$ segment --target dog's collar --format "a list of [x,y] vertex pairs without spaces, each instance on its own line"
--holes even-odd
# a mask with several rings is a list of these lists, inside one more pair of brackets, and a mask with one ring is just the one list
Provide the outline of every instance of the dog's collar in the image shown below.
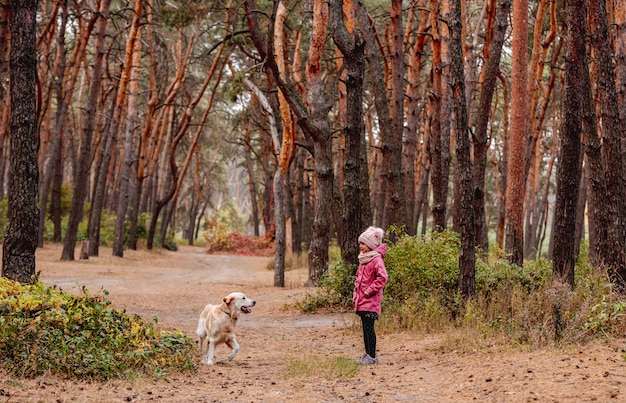
[[238,315],[234,314],[236,315],[233,316],[230,311],[225,311],[227,310],[222,309],[222,313],[223,311],[227,316],[233,320],[237,320],[238,319]]

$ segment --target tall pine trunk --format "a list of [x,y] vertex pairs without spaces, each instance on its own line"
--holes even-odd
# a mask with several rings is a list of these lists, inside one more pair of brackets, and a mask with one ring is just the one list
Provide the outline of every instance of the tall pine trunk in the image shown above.
[[9,60],[11,108],[10,129],[10,140],[11,152],[10,156],[8,210],[7,215],[8,221],[3,244],[2,276],[23,283],[32,283],[35,279],[35,251],[37,246],[39,210],[37,206],[38,177],[37,144],[36,84],[37,56],[35,45],[37,10],[37,2],[33,0],[9,2],[10,10],[9,27],[11,34],[11,46]]
[[142,14],[143,8],[142,0],[136,0],[134,6],[133,19],[127,41],[125,65],[125,71],[129,74],[128,101],[125,134],[123,145],[123,160],[121,163],[121,168],[116,215],[114,239],[112,251],[113,256],[123,257],[124,246],[126,230],[125,226],[130,198],[131,170],[135,159],[134,150],[134,142],[135,124],[137,117],[137,102],[139,94],[139,67],[141,52],[141,48],[140,19]]
[[472,168],[470,158],[470,143],[465,93],[464,70],[462,47],[463,40],[462,35],[461,6],[461,0],[451,0],[450,5],[449,23],[450,37],[450,79],[452,106],[456,126],[456,183],[455,202],[459,214],[455,216],[455,227],[460,229],[461,244],[459,260],[459,290],[462,296],[467,299],[474,295],[475,291],[475,228],[473,202],[473,189]]
[[576,261],[574,231],[576,224],[576,214],[581,173],[580,154],[580,142],[582,131],[582,122],[583,92],[579,89],[584,88],[584,77],[587,64],[585,45],[585,0],[569,0],[567,4],[568,40],[565,63],[563,117],[562,127],[560,132],[561,142],[561,148],[557,173],[557,189],[555,207],[554,228],[553,275],[555,279],[574,287],[574,268]]
[[345,141],[345,154],[343,170],[344,174],[342,209],[340,221],[341,225],[342,239],[341,250],[344,263],[355,266],[358,264],[358,243],[355,241],[364,227],[361,204],[363,190],[361,186],[361,149],[363,134],[362,102],[365,60],[364,55],[364,45],[359,36],[348,32],[342,18],[342,0],[330,1],[330,24],[333,40],[342,53],[344,66],[346,73],[344,81],[346,88],[346,125],[343,129]]
[[488,47],[487,62],[481,75],[483,79],[482,83],[473,139],[474,161],[473,170],[474,192],[474,210],[476,226],[476,244],[485,258],[488,254],[489,246],[488,242],[487,225],[485,213],[485,176],[487,161],[487,133],[493,95],[495,90],[500,61],[505,34],[508,26],[508,16],[510,9],[510,0],[500,0],[495,15],[495,27],[491,42]]
[[599,123],[602,128],[602,151],[605,168],[606,186],[610,221],[612,225],[611,231],[615,231],[614,240],[603,253],[603,260],[609,268],[609,278],[621,288],[626,290],[626,201],[625,197],[623,153],[621,145],[623,135],[626,131],[626,124],[620,117],[611,48],[609,41],[609,35],[605,1],[589,0],[589,33],[593,59],[596,61],[595,66],[596,70],[595,81],[599,110]]
[[527,79],[528,73],[527,69],[528,19],[528,0],[516,0],[513,5],[512,62],[511,82],[512,86],[510,146],[508,156],[508,169],[506,195],[506,251],[509,255],[509,261],[521,267],[523,263],[523,222],[525,178],[524,170],[526,152],[525,148],[528,116],[527,99]]
[[88,194],[88,187],[91,162],[91,151],[92,139],[95,128],[95,120],[98,109],[98,102],[104,67],[103,63],[104,57],[104,41],[108,19],[110,0],[102,0],[98,13],[98,18],[93,69],[93,74],[90,83],[84,125],[82,132],[81,146],[72,202],[72,207],[70,211],[62,255],[62,259],[73,260],[79,224],[83,217],[84,209],[84,203]]

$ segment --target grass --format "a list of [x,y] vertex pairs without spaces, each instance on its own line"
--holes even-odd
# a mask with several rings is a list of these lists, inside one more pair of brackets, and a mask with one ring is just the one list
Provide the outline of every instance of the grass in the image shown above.
[[330,380],[337,379],[347,379],[356,376],[359,372],[359,366],[355,361],[344,357],[323,357],[311,355],[303,358],[292,358],[288,361],[287,368],[287,376],[294,378],[308,378],[316,376]]

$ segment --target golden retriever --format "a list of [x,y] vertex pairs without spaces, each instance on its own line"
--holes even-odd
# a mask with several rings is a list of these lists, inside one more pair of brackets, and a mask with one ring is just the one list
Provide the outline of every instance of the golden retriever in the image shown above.
[[228,357],[229,361],[235,358],[240,348],[235,336],[235,329],[240,312],[246,314],[251,312],[250,308],[255,306],[256,301],[250,299],[240,292],[234,292],[224,297],[221,305],[216,305],[210,304],[206,305],[200,316],[196,333],[200,339],[199,346],[201,355],[203,352],[205,339],[208,339],[208,350],[201,361],[209,365],[214,365],[215,346],[224,343],[232,350]]

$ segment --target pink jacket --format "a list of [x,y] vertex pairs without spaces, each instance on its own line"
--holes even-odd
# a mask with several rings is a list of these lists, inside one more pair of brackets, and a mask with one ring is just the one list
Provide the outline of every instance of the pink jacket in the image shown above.
[[381,256],[376,257],[366,264],[360,264],[357,270],[356,275],[353,296],[354,307],[355,311],[359,311],[376,312],[379,316],[381,313],[381,308],[383,288],[387,282],[388,276],[383,259],[386,256],[387,244],[382,244],[375,249]]

